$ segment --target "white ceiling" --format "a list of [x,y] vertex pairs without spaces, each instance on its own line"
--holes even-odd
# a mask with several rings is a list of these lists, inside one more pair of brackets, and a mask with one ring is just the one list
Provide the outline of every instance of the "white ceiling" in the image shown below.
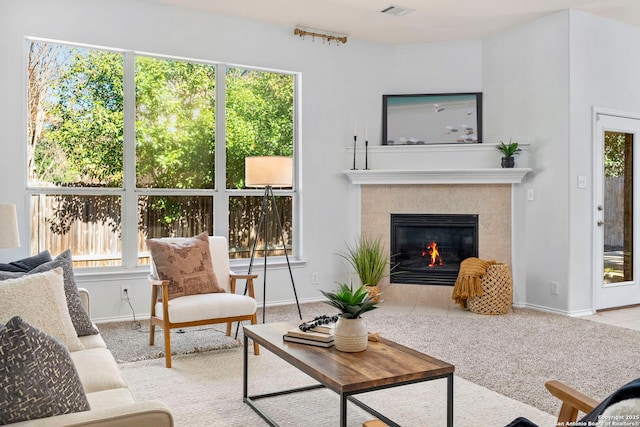
[[[292,27],[298,26],[343,34],[360,39],[393,44],[478,38],[566,9],[574,9],[640,26],[640,0],[149,0],[149,1],[288,25]],[[412,13],[401,17],[384,14],[379,11],[391,5],[415,9]]]

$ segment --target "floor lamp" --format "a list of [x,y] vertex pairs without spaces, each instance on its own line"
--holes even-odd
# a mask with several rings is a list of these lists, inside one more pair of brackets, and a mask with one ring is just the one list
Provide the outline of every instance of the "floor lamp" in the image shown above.
[[286,247],[282,225],[272,187],[292,187],[293,179],[293,158],[281,156],[254,156],[245,158],[245,186],[260,188],[264,187],[265,191],[263,196],[256,236],[253,243],[248,273],[251,275],[256,251],[258,238],[262,235],[264,244],[263,300],[263,323],[265,323],[266,301],[266,281],[268,250],[268,222],[270,214],[275,215],[279,235],[281,239],[300,319],[302,320],[302,316]]
[[14,204],[0,204],[0,248],[15,248],[20,247],[16,207]]

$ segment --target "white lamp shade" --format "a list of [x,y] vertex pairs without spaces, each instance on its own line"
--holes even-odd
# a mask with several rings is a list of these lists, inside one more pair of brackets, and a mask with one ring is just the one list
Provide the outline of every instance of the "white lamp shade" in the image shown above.
[[292,187],[293,179],[293,161],[291,157],[279,156],[253,156],[245,158],[245,185],[248,187],[264,187],[268,186],[279,187]]
[[16,208],[15,204],[0,204],[0,248],[15,248],[20,246]]

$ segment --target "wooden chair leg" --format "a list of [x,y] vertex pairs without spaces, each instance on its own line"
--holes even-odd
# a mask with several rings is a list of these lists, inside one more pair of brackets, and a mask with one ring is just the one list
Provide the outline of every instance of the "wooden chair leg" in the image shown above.
[[[254,340],[253,344],[254,350],[254,355],[256,355],[256,356],[260,354],[259,347],[258,342],[257,344]],[[254,314],[252,317],[251,323],[253,324],[257,324],[257,316],[254,312]]]
[[559,421],[559,426],[561,422],[562,423],[566,423],[568,425],[576,422],[578,414],[578,410],[566,403],[562,403],[558,418],[558,420],[567,420],[565,421]]
[[150,346],[154,345],[155,340],[155,324],[152,323],[152,319],[150,319],[150,327],[149,344]]
[[170,328],[166,327],[164,329],[164,337],[165,357],[166,365],[167,369],[172,367],[171,358],[171,353],[170,332]]
[[550,393],[562,401],[562,403],[557,421],[557,425],[568,425],[576,422],[579,411],[586,414],[592,411],[599,403],[599,402],[556,380],[545,382],[545,386]]
[[149,345],[154,345],[155,339],[155,325],[153,322],[153,318],[156,316],[155,309],[157,298],[157,292],[158,290],[157,286],[152,286],[152,294],[150,312],[150,326]]
[[227,322],[226,335],[227,336],[231,336],[232,328],[232,322]]

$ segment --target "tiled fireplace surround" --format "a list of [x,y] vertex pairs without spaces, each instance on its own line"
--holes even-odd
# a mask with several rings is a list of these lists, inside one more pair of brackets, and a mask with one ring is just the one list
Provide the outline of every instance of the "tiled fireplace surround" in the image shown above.
[[[511,184],[380,184],[378,185],[361,185],[361,233],[370,236],[381,236],[386,248],[390,248],[390,213],[478,214],[479,220],[478,238],[479,242],[479,257],[483,259],[494,259],[500,262],[511,264]],[[421,301],[429,298],[429,290],[432,286],[402,284],[389,284],[388,278],[381,283],[386,301],[400,303]]]
[[[512,215],[514,211],[513,186],[521,184],[532,169],[528,167],[528,144],[521,144],[522,150],[513,169],[500,168],[500,156],[496,151],[496,143],[412,146],[372,146],[366,154],[360,148],[355,152],[359,163],[367,156],[369,170],[352,170],[354,151],[348,147],[344,174],[360,195],[361,233],[381,237],[386,248],[390,248],[390,213],[455,214],[477,214],[479,219],[478,241],[480,259],[492,259],[512,265]],[[432,285],[390,284],[387,277],[381,284],[384,294],[384,300],[393,303],[429,303],[434,300],[450,299],[452,287]],[[517,294],[517,283],[514,282],[514,294]]]

